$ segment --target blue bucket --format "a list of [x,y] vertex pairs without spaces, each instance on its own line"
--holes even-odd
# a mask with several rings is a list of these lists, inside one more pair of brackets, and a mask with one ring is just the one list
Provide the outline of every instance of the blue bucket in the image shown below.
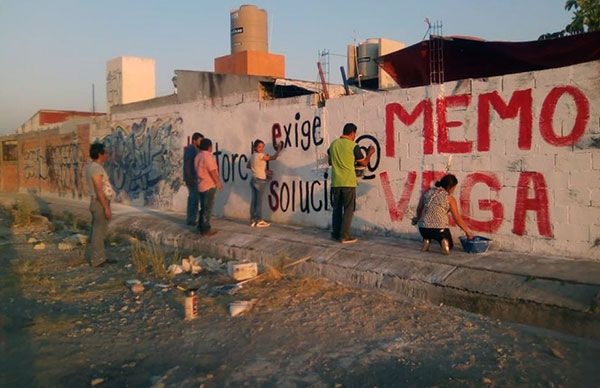
[[492,241],[492,240],[485,237],[479,236],[475,236],[470,240],[465,236],[460,236],[459,238],[464,251],[468,253],[483,253],[487,251]]

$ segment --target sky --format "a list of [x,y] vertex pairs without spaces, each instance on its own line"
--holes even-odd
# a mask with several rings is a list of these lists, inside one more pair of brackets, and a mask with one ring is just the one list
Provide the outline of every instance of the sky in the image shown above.
[[[120,55],[153,58],[156,62],[156,94],[160,96],[173,93],[172,77],[175,69],[213,71],[213,59],[230,53],[230,27],[229,12],[246,3],[238,1],[217,0],[0,0],[0,133],[11,133],[40,109],[92,110],[92,84],[95,85],[95,110],[106,112],[106,61]],[[417,1],[395,0],[257,0],[252,3],[267,10],[269,23],[269,51],[286,56],[286,78],[317,81],[318,50],[330,51],[330,82],[340,82],[339,67],[346,64],[344,57],[335,54],[345,54],[347,44],[370,38],[380,37],[401,41],[409,45],[422,40],[426,31],[425,19],[442,22],[444,35],[462,35],[477,36],[487,40],[516,41],[536,40],[540,34],[561,30],[571,20],[571,14],[563,9],[565,0],[427,0]]]

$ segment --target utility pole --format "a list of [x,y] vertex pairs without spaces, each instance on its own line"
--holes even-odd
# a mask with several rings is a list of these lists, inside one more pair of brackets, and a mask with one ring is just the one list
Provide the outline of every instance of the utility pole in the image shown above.
[[95,113],[95,85],[96,84],[92,83],[92,113]]

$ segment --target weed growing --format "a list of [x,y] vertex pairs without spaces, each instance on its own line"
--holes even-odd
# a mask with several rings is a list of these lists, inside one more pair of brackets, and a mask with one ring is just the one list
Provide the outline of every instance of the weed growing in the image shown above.
[[13,218],[14,225],[21,226],[26,226],[30,224],[32,220],[33,210],[30,204],[24,201],[16,201],[13,205],[13,214],[14,220]]
[[147,241],[133,241],[131,247],[131,260],[137,272],[141,274],[149,272],[156,278],[163,278],[167,276],[166,267],[166,254],[158,241],[154,240]]

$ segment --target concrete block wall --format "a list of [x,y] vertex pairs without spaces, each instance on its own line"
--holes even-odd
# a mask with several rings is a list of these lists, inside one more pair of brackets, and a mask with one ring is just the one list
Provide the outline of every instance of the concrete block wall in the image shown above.
[[7,192],[13,192],[18,191],[18,171],[16,162],[8,162],[0,161],[0,191]]
[[[600,60],[566,68],[449,83],[443,85],[352,96],[329,100],[323,108],[296,99],[291,104],[247,102],[226,106],[211,106],[200,101],[145,109],[112,114],[112,132],[108,144],[117,144],[114,164],[109,168],[112,176],[135,183],[120,188],[122,199],[162,208],[185,209],[187,190],[181,186],[181,156],[183,148],[194,131],[199,131],[212,139],[226,189],[218,195],[217,214],[243,219],[249,218],[249,172],[243,167],[251,152],[250,143],[259,137],[267,143],[267,152],[273,152],[273,141],[284,141],[285,148],[279,160],[271,163],[275,175],[269,186],[265,207],[268,218],[277,222],[325,227],[330,224],[331,204],[326,192],[329,188],[326,150],[330,142],[339,136],[346,121],[358,125],[358,144],[363,147],[375,146],[377,151],[360,186],[353,228],[368,233],[386,233],[417,239],[417,231],[410,223],[421,192],[447,171],[456,174],[460,184],[454,194],[470,226],[478,233],[493,238],[495,249],[600,260],[600,203]],[[134,162],[138,171],[129,171]],[[462,233],[453,228],[455,238]]]
[[40,193],[51,194],[78,199],[85,197],[88,193],[84,177],[84,168],[88,158],[90,140],[89,131],[89,124],[78,124],[71,128],[63,129],[59,128],[22,135],[18,139],[19,154],[18,169],[18,189],[22,191],[32,190]]

